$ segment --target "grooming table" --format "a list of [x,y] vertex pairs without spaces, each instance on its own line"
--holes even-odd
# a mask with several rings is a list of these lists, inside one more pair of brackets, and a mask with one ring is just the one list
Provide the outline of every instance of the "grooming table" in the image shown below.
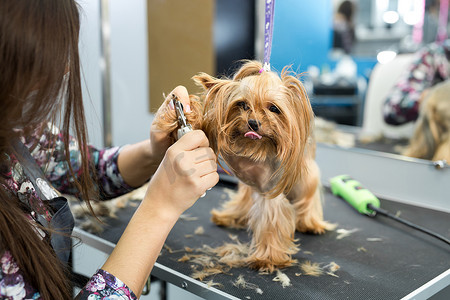
[[[357,230],[348,236],[338,240],[338,231],[328,232],[323,235],[316,235],[296,233],[301,249],[294,257],[299,263],[310,261],[324,266],[332,262],[338,264],[341,268],[334,273],[339,277],[324,274],[318,277],[306,276],[298,266],[289,267],[282,270],[290,279],[292,285],[284,288],[280,283],[273,281],[277,273],[262,275],[248,268],[233,268],[225,274],[219,274],[208,277],[202,282],[191,278],[193,264],[189,262],[178,262],[180,258],[186,254],[185,247],[196,249],[206,245],[216,247],[231,241],[229,235],[237,235],[240,242],[248,242],[252,236],[246,231],[219,227],[210,221],[210,212],[212,208],[218,208],[222,202],[228,199],[230,189],[234,189],[233,185],[222,181],[185,213],[198,220],[179,220],[167,238],[166,245],[170,248],[164,248],[151,274],[162,280],[173,284],[206,299],[394,299],[409,298],[417,294],[419,299],[424,299],[449,285],[450,279],[450,246],[441,241],[382,216],[373,218],[360,214],[341,199],[331,194],[329,190],[324,190],[324,219],[338,224],[338,229]],[[433,230],[442,235],[450,238],[450,214],[434,210],[394,202],[381,199],[381,207],[393,213],[400,213],[401,217]],[[87,244],[107,253],[111,252],[136,208],[130,206],[118,211],[118,219],[110,219],[103,233],[95,236],[76,228],[74,234],[80,237]],[[259,294],[254,290],[235,287],[232,283],[242,274],[246,282],[257,285],[263,293]],[[221,287],[210,287],[205,283],[211,279]],[[199,235],[193,232],[201,225],[204,229],[204,233]]]

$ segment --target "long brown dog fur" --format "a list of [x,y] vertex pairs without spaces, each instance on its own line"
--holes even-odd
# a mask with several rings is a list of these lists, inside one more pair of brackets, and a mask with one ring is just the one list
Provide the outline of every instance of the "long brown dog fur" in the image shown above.
[[[232,171],[240,180],[238,192],[235,197],[225,203],[221,209],[212,211],[212,221],[221,226],[250,229],[253,234],[250,250],[246,263],[255,269],[273,271],[277,268],[291,266],[295,261],[291,256],[299,251],[294,236],[296,230],[320,234],[333,229],[333,225],[323,220],[323,215],[320,188],[320,172],[315,160],[315,143],[312,131],[314,117],[308,97],[299,79],[291,74],[288,68],[283,69],[280,77],[276,72],[262,71],[262,63],[255,61],[246,61],[231,79],[219,79],[203,73],[193,77],[194,81],[204,89],[204,94],[200,97],[203,109],[201,122],[196,118],[192,118],[195,125],[201,124],[201,128],[206,134],[215,153],[223,159]],[[159,127],[175,129],[177,124],[160,122]],[[194,113],[198,112],[198,105],[194,104],[196,108]],[[249,124],[249,120],[253,120],[253,127]],[[172,115],[167,120],[175,120]],[[193,96],[190,101],[197,102]]]
[[414,133],[407,148],[403,154],[404,155],[412,157],[433,160],[445,160],[450,163],[450,81],[445,81],[434,86],[427,94],[423,102],[420,106],[419,117],[417,121]]

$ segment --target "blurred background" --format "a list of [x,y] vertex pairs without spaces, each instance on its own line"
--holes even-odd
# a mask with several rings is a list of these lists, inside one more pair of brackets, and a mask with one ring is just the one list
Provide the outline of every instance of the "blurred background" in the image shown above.
[[[190,78],[198,72],[205,72],[217,76],[231,76],[242,59],[263,59],[265,0],[133,0],[123,1],[101,0],[79,0],[82,16],[80,51],[84,84],[83,89],[91,144],[99,147],[132,143],[148,138],[153,115],[161,104],[165,95],[178,85],[186,85],[191,93],[199,92]],[[398,138],[406,138],[412,135],[412,124],[399,128],[386,125],[382,118],[382,103],[399,74],[407,68],[413,54],[428,43],[446,40],[448,29],[448,0],[317,0],[313,1],[279,0],[275,4],[273,41],[271,63],[273,71],[279,72],[285,66],[291,66],[294,71],[301,74],[316,116],[325,121],[328,129],[345,128],[347,132],[360,132]],[[75,271],[88,275],[93,273],[107,257],[85,245],[74,252]],[[172,291],[172,299],[198,299],[192,295],[181,295]],[[353,140],[346,147],[365,147]],[[337,142],[329,135],[320,142]],[[83,255],[84,259],[77,262],[76,255]],[[347,138],[341,135],[337,139],[342,142]],[[91,261],[86,261],[85,256],[92,257]]]
[[[85,95],[91,130],[91,141],[101,147],[105,142],[105,124],[110,135],[107,143],[120,144],[130,143],[147,137],[152,115],[163,101],[163,95],[179,84],[186,85],[192,93],[198,92],[190,77],[199,72],[206,72],[218,76],[230,76],[238,66],[241,59],[263,59],[264,13],[264,0],[131,0],[126,2],[102,0],[79,0],[83,15],[80,47],[85,83]],[[341,124],[356,126],[364,126],[364,108],[371,74],[376,64],[387,64],[401,54],[414,53],[422,46],[447,36],[448,0],[355,0],[351,1],[329,0],[305,1],[285,0],[276,2],[272,57],[272,70],[278,71],[290,64],[295,72],[302,73],[316,115]],[[440,1],[447,5],[447,15],[443,23]]]

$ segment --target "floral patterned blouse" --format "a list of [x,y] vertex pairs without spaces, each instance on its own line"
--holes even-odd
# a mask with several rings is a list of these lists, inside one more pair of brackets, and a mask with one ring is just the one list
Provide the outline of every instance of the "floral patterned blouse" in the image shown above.
[[421,97],[423,91],[442,81],[449,79],[450,75],[450,63],[446,55],[446,50],[445,46],[435,43],[428,45],[418,52],[411,66],[405,71],[400,79],[391,92],[389,96],[386,100],[383,109],[383,113],[385,122],[392,125],[399,125],[414,121],[418,118],[419,110],[419,104]]
[[[29,148],[37,141],[37,145],[29,152],[43,171],[46,177],[56,189],[63,193],[72,194],[78,193],[69,182],[68,167],[64,160],[64,148],[61,135],[57,129],[49,127],[42,136],[35,135],[21,141]],[[117,158],[120,151],[119,147],[98,150],[90,146],[90,156],[95,165],[95,169],[102,198],[112,198],[125,193],[131,189],[123,180],[118,171]],[[6,177],[7,188],[33,211],[27,216],[32,223],[35,219],[34,214],[38,214],[48,221],[53,217],[45,207],[34,187],[32,181],[27,176],[18,160],[12,155],[8,156],[11,167],[8,173],[2,175]],[[40,294],[23,276],[23,274],[9,251],[0,252],[0,299],[40,299]],[[92,277],[79,294],[76,299],[137,299],[133,292],[119,279],[105,271],[100,269]],[[80,171],[80,154],[76,140],[70,137],[69,143],[70,157],[74,172],[79,175]],[[45,238],[45,233],[35,227],[41,238]],[[56,144],[50,144],[54,137],[56,137]],[[57,193],[53,190],[49,190],[50,195]]]

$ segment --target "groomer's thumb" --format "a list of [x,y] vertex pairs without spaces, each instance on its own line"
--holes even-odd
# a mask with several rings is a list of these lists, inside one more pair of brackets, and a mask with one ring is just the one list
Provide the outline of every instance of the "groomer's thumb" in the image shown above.
[[189,94],[186,88],[186,87],[179,85],[181,86],[178,86],[170,93],[176,95],[179,101],[182,103],[183,107],[185,113],[191,113],[190,102]]

